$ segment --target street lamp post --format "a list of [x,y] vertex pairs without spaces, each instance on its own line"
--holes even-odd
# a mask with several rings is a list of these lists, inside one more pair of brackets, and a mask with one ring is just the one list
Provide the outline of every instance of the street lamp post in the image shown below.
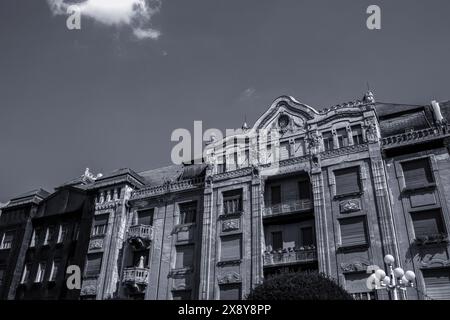
[[384,257],[384,261],[388,266],[388,276],[383,269],[379,269],[375,271],[375,278],[379,281],[380,287],[376,286],[375,285],[375,289],[385,289],[392,292],[394,300],[399,300],[398,290],[406,291],[407,287],[414,287],[415,273],[412,271],[404,271],[401,267],[394,268],[394,264],[395,260],[393,256],[388,254]]

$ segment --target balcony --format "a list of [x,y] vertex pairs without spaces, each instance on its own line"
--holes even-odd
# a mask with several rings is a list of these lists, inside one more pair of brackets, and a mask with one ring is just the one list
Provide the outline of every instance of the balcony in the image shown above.
[[448,125],[441,125],[419,130],[415,130],[391,136],[386,137],[382,139],[382,147],[385,149],[421,143],[440,138],[446,137],[449,135],[450,129]]
[[316,247],[313,245],[296,248],[290,248],[281,250],[273,251],[266,251],[264,254],[264,267],[269,267],[286,265],[290,264],[305,263],[313,262],[317,261],[317,254]]
[[133,245],[136,249],[142,249],[147,248],[149,247],[153,237],[153,227],[149,225],[134,225],[129,228],[128,233],[128,242]]
[[143,292],[148,283],[149,273],[149,269],[145,268],[133,267],[129,268],[125,268],[123,274],[123,279],[122,281],[134,291],[139,292]]
[[313,207],[313,203],[311,199],[305,199],[301,200],[295,200],[287,201],[271,206],[265,208],[263,213],[263,217],[271,217],[283,215],[304,211],[310,211]]

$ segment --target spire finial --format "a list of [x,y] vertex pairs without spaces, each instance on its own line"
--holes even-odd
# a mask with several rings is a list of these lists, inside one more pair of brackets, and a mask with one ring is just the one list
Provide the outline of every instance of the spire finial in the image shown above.
[[246,121],[246,114],[244,114],[244,122],[242,126],[242,129],[244,132],[248,130],[249,129],[248,125]]

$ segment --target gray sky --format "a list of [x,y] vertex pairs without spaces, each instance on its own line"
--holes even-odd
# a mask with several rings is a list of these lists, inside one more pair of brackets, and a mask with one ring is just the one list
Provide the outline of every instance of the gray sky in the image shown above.
[[[362,97],[368,80],[378,101],[424,104],[432,99],[449,100],[450,50],[450,2],[446,0],[365,1],[343,0],[338,1],[266,0],[162,0],[159,12],[153,14],[145,24],[161,34],[157,39],[138,39],[133,33],[134,26],[105,24],[101,16],[82,17],[82,30],[70,31],[66,28],[66,15],[53,15],[46,0],[0,0],[0,201],[37,187],[52,188],[83,173],[87,166],[95,172],[107,172],[124,166],[140,171],[170,164],[171,134],[175,128],[193,129],[193,120],[203,120],[204,128],[240,128],[245,114],[251,124],[265,111],[273,100],[283,94],[292,95],[302,102],[317,108],[327,107]],[[371,4],[378,4],[382,10],[382,30],[372,32],[366,28],[366,8]]]

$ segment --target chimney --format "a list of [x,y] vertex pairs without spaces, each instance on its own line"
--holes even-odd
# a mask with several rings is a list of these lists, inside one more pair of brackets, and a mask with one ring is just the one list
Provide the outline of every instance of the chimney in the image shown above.
[[431,103],[435,117],[436,121],[440,123],[441,122],[442,122],[444,118],[443,117],[441,113],[441,109],[440,108],[439,103],[434,100],[430,102]]

